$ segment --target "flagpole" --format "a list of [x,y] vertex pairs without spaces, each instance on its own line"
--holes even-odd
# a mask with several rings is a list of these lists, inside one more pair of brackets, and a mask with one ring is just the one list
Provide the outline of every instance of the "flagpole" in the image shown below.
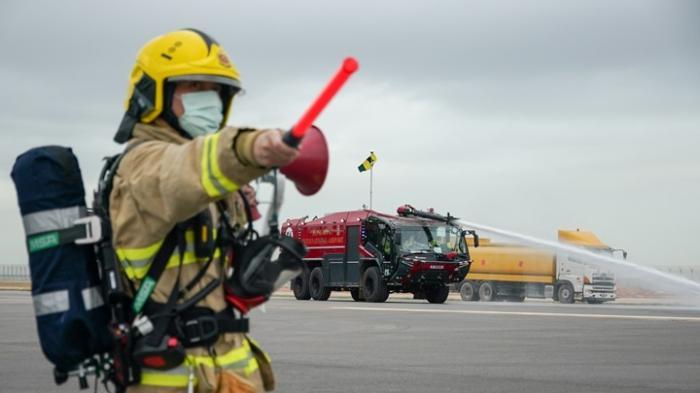
[[371,166],[370,169],[370,210],[372,210],[373,189],[373,166]]

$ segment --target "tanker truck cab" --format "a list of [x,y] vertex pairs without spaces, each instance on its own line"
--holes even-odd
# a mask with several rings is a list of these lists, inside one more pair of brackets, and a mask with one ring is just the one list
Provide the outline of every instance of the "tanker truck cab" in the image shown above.
[[[562,298],[562,289],[565,301],[568,295],[567,290],[573,289],[574,300],[580,300],[592,304],[614,301],[616,297],[616,290],[615,275],[610,271],[584,262],[564,252],[558,252],[557,257],[558,283],[570,283],[569,287],[564,289],[560,286],[554,292],[555,297]],[[591,252],[609,257],[626,259],[627,254],[625,250],[612,248],[603,243],[593,232],[577,230],[559,230],[559,242],[571,244]]]
[[282,225],[283,233],[301,240],[309,251],[304,259],[306,271],[291,283],[296,299],[327,300],[331,292],[348,290],[355,301],[385,302],[390,293],[413,293],[415,298],[423,298],[432,303],[443,303],[447,299],[449,283],[459,282],[468,271],[470,263],[468,250],[464,238],[464,231],[450,222],[456,218],[416,210],[407,205],[398,209],[398,215],[391,215],[369,210],[334,213],[308,221],[301,219],[288,220]]

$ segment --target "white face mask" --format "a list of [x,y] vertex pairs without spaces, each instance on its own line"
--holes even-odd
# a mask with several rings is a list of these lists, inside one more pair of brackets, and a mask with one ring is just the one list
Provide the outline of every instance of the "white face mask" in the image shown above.
[[181,127],[193,138],[215,132],[220,128],[223,118],[222,108],[223,108],[221,99],[218,93],[214,91],[202,91],[198,92],[186,93],[181,95],[184,111],[183,115],[178,119]]

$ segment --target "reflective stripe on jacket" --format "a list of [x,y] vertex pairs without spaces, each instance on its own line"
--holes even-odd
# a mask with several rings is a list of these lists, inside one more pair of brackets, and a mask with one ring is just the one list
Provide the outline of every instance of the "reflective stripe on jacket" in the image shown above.
[[144,368],[142,371],[141,382],[144,385],[176,387],[187,387],[190,382],[190,374],[192,374],[194,386],[199,386],[199,380],[196,370],[201,367],[210,369],[210,372],[215,372],[216,368],[221,368],[236,372],[240,376],[248,378],[259,369],[258,363],[253,355],[250,345],[245,339],[242,346],[233,349],[227,353],[213,357],[210,355],[198,356],[188,355],[184,363],[180,366],[170,370],[164,371]]

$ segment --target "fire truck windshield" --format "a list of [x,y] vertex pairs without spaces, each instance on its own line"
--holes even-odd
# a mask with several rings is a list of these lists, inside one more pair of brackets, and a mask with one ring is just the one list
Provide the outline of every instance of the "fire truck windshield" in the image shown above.
[[396,231],[401,233],[400,237],[399,252],[403,254],[425,252],[445,253],[453,251],[458,251],[463,247],[460,243],[461,237],[461,229],[449,226],[399,226]]

